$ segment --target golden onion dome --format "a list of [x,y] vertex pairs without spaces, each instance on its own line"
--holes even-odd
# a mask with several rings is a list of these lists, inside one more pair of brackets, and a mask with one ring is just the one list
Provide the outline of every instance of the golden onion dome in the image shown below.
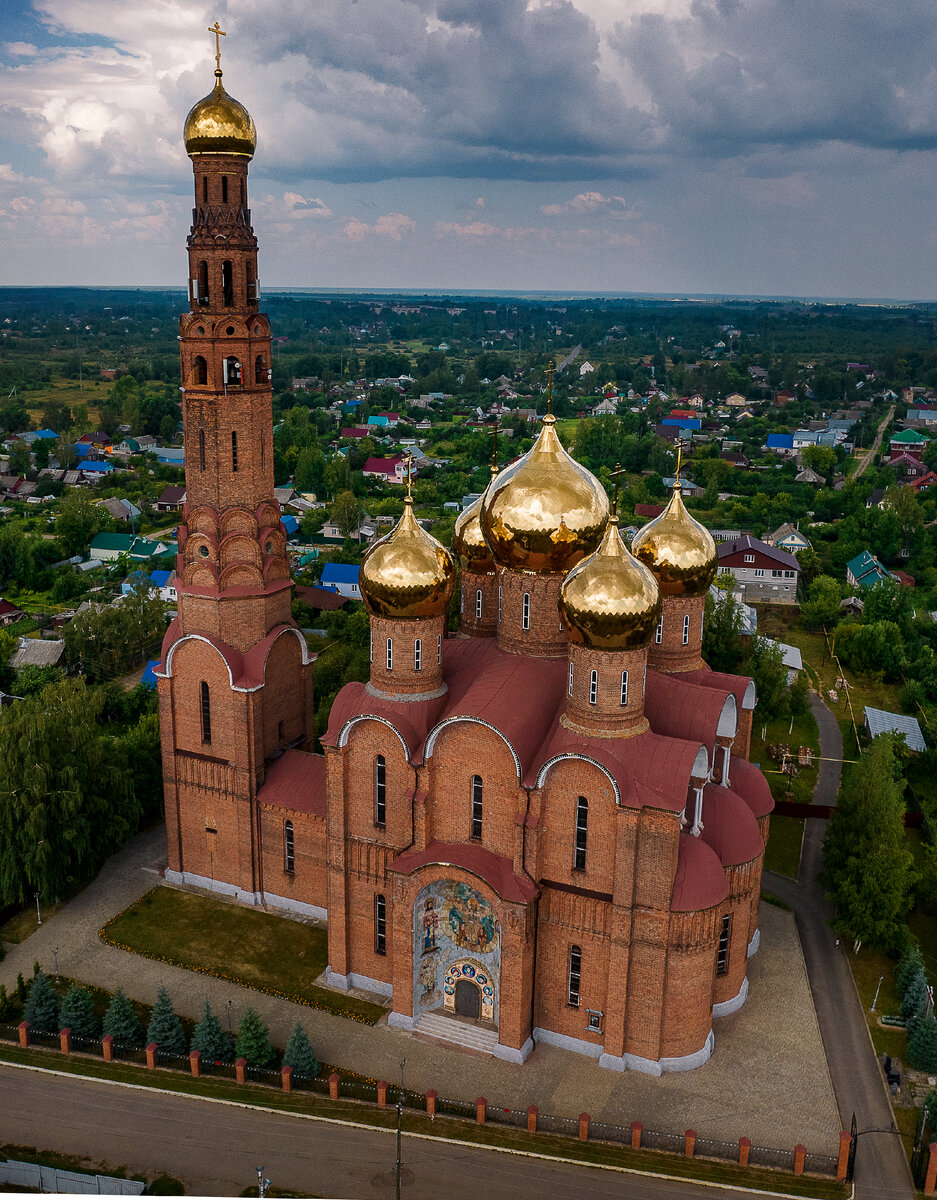
[[491,550],[485,540],[481,529],[480,516],[484,496],[481,496],[460,514],[455,523],[452,540],[452,550],[457,557],[463,571],[478,574],[495,574],[495,565]]
[[659,620],[662,600],[659,587],[651,571],[628,551],[619,533],[617,516],[612,515],[598,550],[574,567],[561,586],[559,607],[571,641],[596,649],[607,650],[631,649],[646,644]]
[[480,531],[501,566],[536,572],[566,572],[583,557],[597,548],[609,517],[609,501],[604,488],[588,470],[574,460],[563,447],[555,430],[555,418],[548,413],[543,420],[543,427],[532,449],[491,481],[483,498],[480,513]]
[[372,615],[388,618],[409,618],[439,616],[445,612],[454,587],[455,567],[449,551],[419,525],[413,513],[410,496],[405,499],[404,513],[393,531],[372,545],[365,554],[360,571],[360,590],[367,609]]
[[672,497],[661,515],[646,525],[635,534],[631,547],[632,554],[647,565],[654,574],[664,596],[699,596],[707,591],[717,573],[718,559],[714,538],[687,510],[682,500],[680,483],[678,478],[674,483]]
[[186,152],[190,155],[201,154],[231,154],[252,157],[256,148],[256,132],[253,120],[245,107],[226,92],[222,85],[222,72],[218,68],[215,72],[216,82],[212,91],[192,107],[186,119],[184,127],[184,139]]

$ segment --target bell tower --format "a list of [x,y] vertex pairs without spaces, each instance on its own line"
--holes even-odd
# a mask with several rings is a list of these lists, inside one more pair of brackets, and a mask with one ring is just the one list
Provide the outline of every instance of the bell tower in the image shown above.
[[222,86],[220,36],[226,36],[215,21],[216,63],[214,89],[191,109],[184,126],[185,146],[193,164],[195,202],[187,244],[189,308],[180,318],[181,391],[185,452],[186,501],[178,531],[177,579],[178,613],[164,640],[159,688],[170,873],[254,899],[263,893],[256,796],[265,778],[267,760],[287,748],[304,748],[313,725],[311,660],[304,639],[291,618],[291,584],[281,512],[274,495],[270,324],[260,311],[256,239],[250,220],[247,171],[257,143],[251,115]]

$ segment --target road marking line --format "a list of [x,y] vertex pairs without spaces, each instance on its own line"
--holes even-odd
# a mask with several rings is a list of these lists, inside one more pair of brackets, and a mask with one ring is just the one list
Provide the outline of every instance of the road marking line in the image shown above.
[[[779,1197],[783,1200],[817,1200],[797,1193],[786,1193],[666,1174],[610,1164],[592,1162],[441,1136],[402,1131],[403,1137],[442,1143],[469,1149],[478,1149],[576,1166],[593,1168],[692,1185],[735,1191],[751,1195]],[[316,1122],[335,1124],[367,1131],[396,1135],[396,1129],[371,1124],[303,1113],[251,1103],[236,1101],[109,1079],[14,1062],[2,1059],[0,1066],[26,1070],[68,1079],[77,1079],[172,1097],[233,1107]],[[854,1200],[855,1184],[846,1200]]]

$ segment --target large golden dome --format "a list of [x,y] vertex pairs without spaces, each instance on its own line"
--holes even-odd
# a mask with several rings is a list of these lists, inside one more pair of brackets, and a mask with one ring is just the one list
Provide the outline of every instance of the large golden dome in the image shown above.
[[605,650],[631,649],[647,643],[660,617],[661,597],[658,585],[651,571],[629,553],[619,533],[617,516],[612,515],[598,550],[573,568],[562,584],[559,607],[571,641],[593,648]]
[[256,132],[253,120],[245,107],[226,92],[221,84],[222,72],[218,68],[215,72],[216,82],[212,91],[192,107],[186,119],[184,127],[184,138],[186,151],[189,155],[202,154],[231,154],[252,157],[256,148]]
[[557,436],[554,417],[548,413],[533,449],[493,479],[483,498],[480,515],[480,529],[496,560],[503,566],[534,572],[565,572],[599,544],[609,516],[608,496],[598,480],[566,452]]
[[437,616],[445,612],[454,586],[455,566],[449,551],[419,525],[413,513],[412,501],[408,495],[405,501],[404,513],[395,529],[370,547],[364,557],[360,572],[360,590],[366,607],[372,615],[389,618],[407,618]]
[[718,561],[715,543],[711,534],[689,514],[682,500],[679,478],[674,484],[672,496],[663,513],[643,527],[634,537],[631,547],[632,554],[647,565],[654,574],[664,596],[699,596],[707,591],[717,573]]
[[482,495],[460,514],[455,523],[452,541],[452,551],[459,559],[461,570],[479,574],[494,574],[495,570],[494,558],[481,530],[480,517],[484,496]]

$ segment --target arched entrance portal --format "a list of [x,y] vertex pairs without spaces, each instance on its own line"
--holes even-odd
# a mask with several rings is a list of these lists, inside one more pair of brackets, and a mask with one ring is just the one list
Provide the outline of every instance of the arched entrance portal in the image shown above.
[[457,1015],[476,1019],[480,1017],[481,1011],[481,992],[479,986],[472,980],[462,978],[456,982],[455,989],[455,1011]]
[[478,1020],[497,1028],[501,931],[496,910],[483,894],[465,883],[443,879],[432,883],[421,890],[414,905],[414,1018],[439,1008],[450,1014]]

